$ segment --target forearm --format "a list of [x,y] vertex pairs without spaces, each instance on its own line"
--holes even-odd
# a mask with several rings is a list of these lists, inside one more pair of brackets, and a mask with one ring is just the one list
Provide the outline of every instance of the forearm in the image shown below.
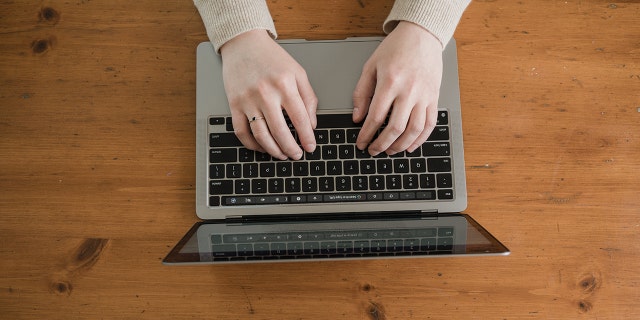
[[206,28],[208,36],[217,53],[222,45],[239,34],[252,30],[259,29],[263,29],[268,31],[273,39],[277,36],[274,24],[265,1],[266,0],[193,0],[201,16]]
[[459,21],[464,11],[472,0],[425,0],[421,1],[413,0],[396,0],[392,9],[383,26],[384,32],[389,33],[397,26],[400,21],[408,21],[421,26],[433,34],[441,43],[444,47],[452,37]]

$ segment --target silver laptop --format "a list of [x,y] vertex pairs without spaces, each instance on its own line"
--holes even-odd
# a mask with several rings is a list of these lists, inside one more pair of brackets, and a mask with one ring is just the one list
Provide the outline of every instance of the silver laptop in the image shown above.
[[297,161],[281,161],[243,147],[234,134],[222,77],[222,61],[209,42],[201,43],[197,48],[196,153],[196,215],[203,220],[195,224],[164,259],[164,264],[186,264],[209,263],[217,264],[328,260],[439,257],[457,255],[507,255],[510,251],[469,216],[462,213],[467,203],[456,46],[452,39],[443,53],[444,69],[439,101],[438,124],[428,140],[413,153],[405,152],[391,156],[384,154],[372,157],[354,147],[360,124],[351,122],[352,94],[364,64],[384,38],[375,37],[327,41],[286,40],[279,42],[305,69],[318,99],[316,138],[317,149]]

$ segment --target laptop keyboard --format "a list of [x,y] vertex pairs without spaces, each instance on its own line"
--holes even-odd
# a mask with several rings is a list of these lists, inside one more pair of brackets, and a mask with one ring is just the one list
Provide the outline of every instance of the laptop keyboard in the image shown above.
[[[295,161],[274,159],[268,154],[255,152],[244,147],[234,134],[230,117],[210,117],[209,124],[217,129],[209,135],[209,158],[208,203],[210,207],[342,202],[416,200],[452,200],[454,196],[448,112],[440,109],[436,127],[426,142],[412,153],[403,152],[390,156],[382,153],[374,157],[356,148],[355,142],[362,124],[353,124],[351,114],[318,114],[315,135],[317,147],[313,153],[305,153],[302,159]],[[295,137],[293,126],[288,122]]]
[[227,234],[221,235],[215,234],[211,236],[211,253],[214,261],[227,261],[285,259],[306,259],[395,256],[451,254],[453,249],[454,227],[440,227],[438,228],[406,229],[399,230],[381,229],[340,231],[298,232],[247,234]]

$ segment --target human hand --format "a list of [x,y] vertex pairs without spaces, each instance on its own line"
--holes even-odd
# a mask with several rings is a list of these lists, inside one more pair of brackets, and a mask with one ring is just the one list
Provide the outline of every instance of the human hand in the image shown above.
[[301,144],[305,151],[312,152],[316,146],[313,130],[316,125],[317,98],[307,78],[306,72],[296,61],[263,30],[253,30],[241,34],[224,44],[221,48],[224,84],[231,111],[234,130],[240,141],[249,149],[270,153],[273,157],[283,160],[289,158],[297,160],[301,158],[303,153],[291,133],[284,118],[282,110],[284,109],[295,128]]
[[[353,96],[354,107],[353,121],[358,123],[365,119],[355,145],[361,150],[368,148],[370,155],[376,155],[383,151],[390,155],[406,150],[412,152],[425,142],[436,125],[437,117],[437,106],[442,75],[442,45],[437,38],[425,29],[413,23],[402,21],[382,42],[365,64],[361,77],[356,86]],[[378,129],[383,125],[388,114],[389,122],[377,138],[371,142]]]

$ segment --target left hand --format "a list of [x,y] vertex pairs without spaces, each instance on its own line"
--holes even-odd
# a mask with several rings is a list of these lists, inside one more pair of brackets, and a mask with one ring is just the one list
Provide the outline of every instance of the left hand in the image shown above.
[[[369,154],[374,155],[384,152],[390,155],[406,150],[412,152],[425,142],[436,125],[438,101],[443,68],[442,57],[442,45],[438,39],[427,30],[410,22],[402,21],[382,42],[365,64],[361,77],[356,86],[353,96],[354,107],[353,121],[358,123],[365,119],[355,145],[361,150],[368,148]],[[371,142],[378,129],[383,125],[388,114],[389,122],[377,138]]]

